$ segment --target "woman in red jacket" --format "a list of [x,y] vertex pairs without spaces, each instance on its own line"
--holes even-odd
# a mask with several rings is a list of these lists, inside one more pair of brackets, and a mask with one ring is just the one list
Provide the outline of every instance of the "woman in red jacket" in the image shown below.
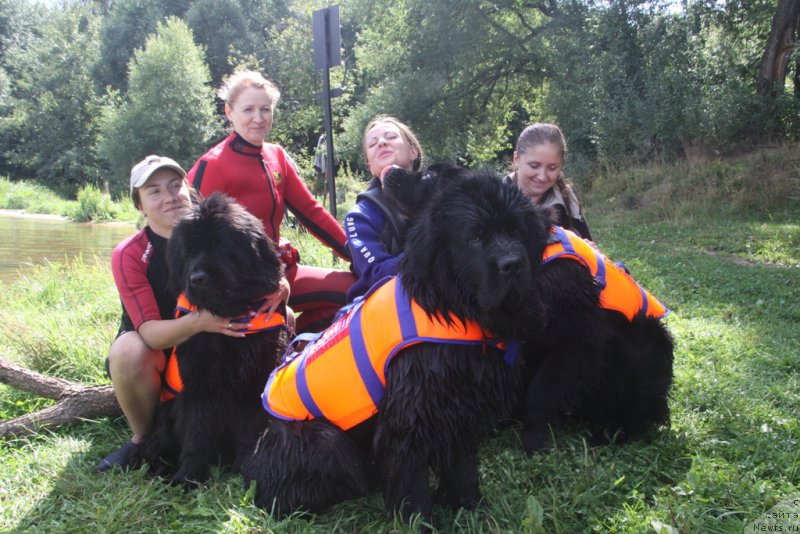
[[[312,195],[300,177],[295,164],[282,147],[264,141],[272,127],[274,109],[278,101],[280,94],[276,87],[259,73],[252,71],[238,71],[229,77],[217,93],[225,103],[225,113],[232,126],[232,133],[198,160],[188,174],[189,182],[205,197],[215,191],[221,191],[234,198],[262,221],[267,233],[277,244],[280,240],[280,225],[286,209],[292,212],[301,224],[343,259],[350,260],[345,244],[346,236],[341,226]],[[296,255],[286,254],[286,276],[291,293],[288,303],[297,312],[301,312],[296,325],[298,332],[320,330],[326,326],[341,306],[345,304],[347,291],[355,279],[349,271],[320,268],[297,264]]]

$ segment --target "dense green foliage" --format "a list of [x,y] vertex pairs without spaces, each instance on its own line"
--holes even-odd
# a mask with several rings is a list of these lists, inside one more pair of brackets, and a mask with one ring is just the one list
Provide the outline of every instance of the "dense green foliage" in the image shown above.
[[[676,2],[633,0],[546,0],[538,3],[519,0],[403,0],[385,5],[366,0],[340,1],[343,65],[331,70],[332,86],[344,88],[344,96],[332,100],[337,150],[347,165],[360,170],[362,126],[377,113],[393,113],[412,124],[433,161],[443,159],[500,166],[509,161],[515,137],[526,123],[544,119],[561,124],[571,145],[570,174],[588,181],[602,168],[734,152],[742,147],[795,140],[800,136],[800,98],[797,42],[792,43],[784,86],[767,96],[759,96],[757,77],[777,1],[741,2],[737,0]],[[312,63],[311,12],[329,4],[320,0],[137,0],[66,2],[47,7],[22,0],[0,0],[0,173],[16,179],[31,179],[73,196],[83,184],[110,181],[113,194],[121,192],[130,163],[150,151],[165,153],[188,165],[220,134],[221,108],[212,93],[226,74],[243,65],[263,71],[283,91],[271,139],[283,144],[302,161],[307,161],[323,128],[320,101],[321,76]]]
[[63,11],[58,17],[44,17],[36,31],[41,33],[26,46],[8,52],[7,59],[12,98],[2,100],[7,106],[0,134],[0,151],[7,157],[12,168],[29,171],[28,176],[53,189],[72,194],[84,183],[99,181],[103,166],[94,153],[97,133],[97,121],[100,111],[100,99],[95,92],[90,68],[99,46],[97,27],[101,21],[82,10],[76,8]]
[[[673,527],[672,533],[739,532],[781,500],[800,492],[797,439],[800,426],[800,230],[797,200],[800,195],[800,153],[796,146],[690,167],[682,163],[607,173],[586,197],[587,215],[597,242],[613,259],[626,262],[635,277],[673,310],[666,322],[676,340],[675,381],[671,400],[672,424],[644,441],[591,448],[576,427],[556,436],[556,450],[524,456],[517,428],[507,428],[491,439],[481,452],[480,484],[486,500],[478,512],[435,510],[435,519],[441,532],[598,532],[627,533],[660,532],[654,525]],[[384,520],[380,492],[342,504],[321,515],[296,515],[280,521],[252,505],[252,493],[241,486],[241,478],[215,470],[209,483],[190,493],[147,477],[142,471],[95,475],[93,464],[128,437],[123,419],[92,421],[23,438],[0,440],[0,530],[48,532],[104,531],[169,532],[414,532],[418,530]],[[57,264],[34,268],[0,293],[0,343],[4,355],[35,370],[89,384],[106,383],[102,360],[117,328],[119,304],[107,262],[82,261],[69,267]],[[48,404],[40,398],[0,385],[0,421],[32,412]],[[330,266],[332,254],[311,236],[285,227],[282,232],[298,246],[305,263]],[[785,171],[779,182],[796,184],[777,191],[775,183],[741,190],[744,176],[755,183]],[[633,212],[621,184],[628,184],[640,201]]]
[[87,184],[78,191],[77,198],[77,205],[74,211],[70,214],[72,219],[79,222],[93,221],[98,222],[104,222],[114,220],[117,214],[116,208],[110,197],[92,184]]
[[149,154],[167,154],[188,169],[203,152],[203,146],[221,131],[214,114],[211,92],[208,86],[209,72],[186,24],[178,19],[170,18],[163,24],[158,24],[156,33],[147,38],[144,49],[136,52],[130,65],[126,98],[117,105],[113,97],[105,109],[101,125],[100,152],[109,163],[112,190],[126,190],[129,183],[128,177],[132,166]]

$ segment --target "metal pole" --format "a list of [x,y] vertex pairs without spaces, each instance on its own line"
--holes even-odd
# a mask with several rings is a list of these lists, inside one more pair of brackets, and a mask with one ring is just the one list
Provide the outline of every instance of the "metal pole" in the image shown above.
[[[336,194],[336,189],[334,171],[334,157],[332,123],[330,77],[329,68],[341,64],[340,52],[339,5],[316,10],[313,15],[314,55],[315,66],[323,71],[323,90],[320,96],[323,102],[326,143],[326,158],[325,173],[330,195],[330,214],[337,219]],[[333,254],[334,263],[337,255]]]
[[329,190],[330,206],[330,211],[333,217],[337,219],[336,195],[334,169],[333,136],[332,129],[332,113],[330,91],[329,68],[325,66],[323,74],[323,100],[326,138],[326,167],[325,172]]

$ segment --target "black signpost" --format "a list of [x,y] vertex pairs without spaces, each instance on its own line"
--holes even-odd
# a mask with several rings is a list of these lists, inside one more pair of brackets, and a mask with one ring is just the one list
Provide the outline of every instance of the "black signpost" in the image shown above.
[[330,205],[330,212],[336,219],[336,194],[334,170],[334,159],[332,125],[331,97],[341,95],[341,90],[331,92],[329,71],[330,67],[341,65],[340,48],[341,44],[339,10],[339,6],[335,5],[318,10],[313,13],[314,60],[315,67],[323,71],[323,91],[319,96],[323,103],[326,146],[325,173],[329,191]]

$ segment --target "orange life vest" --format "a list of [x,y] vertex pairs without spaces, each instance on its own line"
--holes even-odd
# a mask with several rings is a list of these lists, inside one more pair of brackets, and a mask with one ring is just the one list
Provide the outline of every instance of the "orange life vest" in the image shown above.
[[584,240],[574,233],[558,226],[550,228],[551,237],[543,255],[543,264],[558,258],[568,258],[578,261],[589,270],[599,291],[599,303],[601,307],[619,312],[625,315],[630,322],[637,314],[660,319],[669,314],[669,310],[651,294],[637,283],[631,276],[601,253],[593,248]]
[[386,371],[391,358],[404,348],[421,342],[494,346],[505,349],[505,361],[511,365],[516,355],[516,343],[510,341],[502,342],[488,335],[474,322],[465,323],[454,317],[449,325],[439,315],[430,317],[407,294],[397,276],[378,283],[365,296],[354,301],[332,325],[300,352],[287,352],[283,362],[270,376],[262,396],[262,404],[269,413],[280,419],[298,421],[324,417],[346,431],[375,414],[386,387]]
[[[176,355],[177,347],[173,347],[172,353],[168,359],[162,383],[160,398],[161,402],[171,400],[183,390],[183,384]],[[247,323],[251,326],[244,330],[239,330],[247,335],[277,328],[286,328],[286,317],[277,310],[267,321],[267,312],[252,316],[248,315],[237,318],[231,319],[231,323]],[[196,310],[196,306],[190,303],[185,294],[180,293],[174,314],[176,319]]]

